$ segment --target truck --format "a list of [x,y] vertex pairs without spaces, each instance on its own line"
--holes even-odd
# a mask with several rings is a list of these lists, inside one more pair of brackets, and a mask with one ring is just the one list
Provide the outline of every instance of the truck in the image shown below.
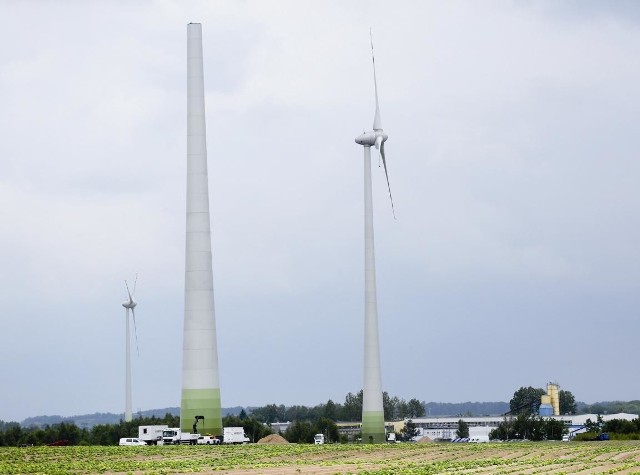
[[168,428],[163,430],[162,437],[164,445],[176,445],[183,444],[196,445],[200,435],[196,433],[183,432],[180,428]]
[[162,441],[163,437],[163,431],[168,429],[168,425],[149,425],[147,426],[139,426],[139,432],[138,439],[144,442],[148,445],[157,445],[159,441]]
[[314,443],[319,445],[320,444],[324,444],[325,442],[324,434],[320,433],[314,435]]
[[223,427],[223,444],[244,444],[250,442],[249,438],[245,435],[243,427]]

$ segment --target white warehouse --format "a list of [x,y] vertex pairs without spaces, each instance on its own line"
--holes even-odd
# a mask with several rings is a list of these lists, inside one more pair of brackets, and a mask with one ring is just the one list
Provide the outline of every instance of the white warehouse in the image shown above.
[[[447,439],[452,440],[456,438],[456,431],[458,427],[458,422],[461,418],[469,425],[469,438],[484,441],[488,441],[489,433],[501,423],[505,420],[505,416],[471,417],[462,417],[440,417],[418,418],[412,419],[419,431],[419,437],[426,436],[433,440],[440,439],[440,440]],[[598,416],[597,414],[582,414],[578,415],[571,415],[543,417],[548,418],[552,418],[563,421],[568,429],[570,436],[585,431],[585,422],[589,419],[595,422]],[[616,414],[600,415],[604,421],[615,419],[633,420],[639,417],[635,414],[620,413]],[[400,431],[407,420],[393,423],[395,432]]]

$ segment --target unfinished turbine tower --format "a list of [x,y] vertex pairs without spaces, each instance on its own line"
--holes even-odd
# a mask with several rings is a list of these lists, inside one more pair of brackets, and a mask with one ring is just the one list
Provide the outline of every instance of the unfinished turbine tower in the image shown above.
[[202,39],[202,26],[198,23],[189,23],[187,27],[187,182],[184,323],[183,346],[183,374],[180,419],[181,430],[190,431],[200,421],[199,429],[202,434],[222,435],[221,406],[213,286],[207,162]]
[[379,151],[383,163],[393,212],[393,204],[388,177],[384,147],[384,143],[388,137],[383,131],[380,114],[375,66],[375,61],[373,53],[373,42],[371,37],[375,98],[375,111],[373,127],[373,131],[363,133],[354,140],[364,147],[364,219],[365,227],[364,231],[365,245],[365,314],[363,400],[362,425],[362,441],[380,443],[385,441],[385,433],[383,399],[381,377],[376,286],[372,193],[371,168],[371,146],[375,146]]

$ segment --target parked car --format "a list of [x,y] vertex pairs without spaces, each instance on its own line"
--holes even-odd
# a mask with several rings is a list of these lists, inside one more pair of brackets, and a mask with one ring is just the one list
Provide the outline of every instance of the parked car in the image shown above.
[[220,444],[220,440],[215,437],[207,435],[202,436],[198,437],[197,444],[202,445],[216,445]]
[[119,441],[119,445],[122,446],[143,446],[147,444],[143,441],[137,438],[121,438]]

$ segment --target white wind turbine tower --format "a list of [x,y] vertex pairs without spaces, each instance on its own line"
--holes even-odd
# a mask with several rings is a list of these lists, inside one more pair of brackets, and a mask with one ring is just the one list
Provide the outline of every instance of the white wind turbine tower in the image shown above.
[[122,305],[126,311],[126,373],[125,396],[125,421],[128,422],[132,420],[131,376],[130,335],[129,312],[131,311],[134,326],[134,330],[136,341],[136,348],[138,352],[137,333],[135,318],[135,308],[138,303],[134,300],[137,281],[137,274],[134,282],[133,295],[130,291],[126,279],[125,284],[129,298],[123,302]]
[[190,431],[195,423],[201,422],[200,432],[215,435],[223,435],[221,407],[213,281],[206,136],[202,25],[198,23],[189,23],[187,29],[187,186],[185,268],[185,286],[182,389],[180,419],[180,427],[185,431]]
[[363,133],[354,140],[364,147],[364,197],[365,247],[365,319],[364,352],[363,408],[362,417],[362,440],[366,442],[370,441],[380,443],[385,441],[384,416],[381,375],[377,307],[374,242],[371,173],[371,146],[375,146],[379,151],[383,163],[391,200],[392,212],[393,206],[387,170],[384,143],[388,137],[383,131],[380,114],[372,36],[370,30],[374,81],[375,99],[376,105],[373,126],[373,131]]

